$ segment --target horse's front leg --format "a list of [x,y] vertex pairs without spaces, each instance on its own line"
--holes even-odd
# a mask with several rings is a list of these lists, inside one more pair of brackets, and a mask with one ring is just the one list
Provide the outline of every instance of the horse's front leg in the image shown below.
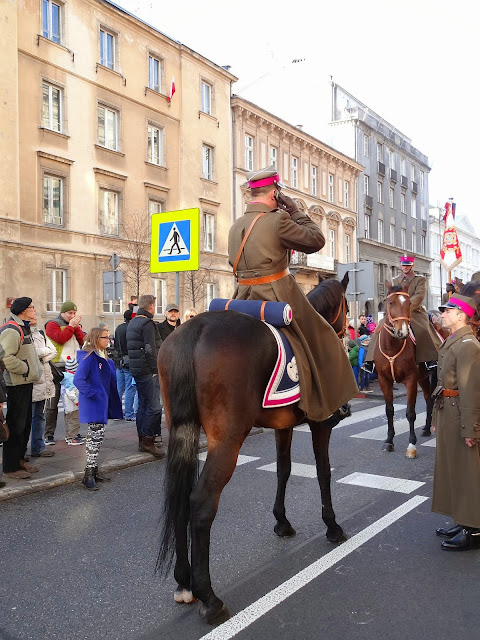
[[312,441],[316,464],[317,476],[321,494],[322,506],[322,518],[327,527],[326,537],[332,542],[337,543],[344,542],[347,538],[339,524],[338,526],[333,508],[331,496],[331,470],[329,456],[329,442],[332,429],[326,426],[321,422],[308,421],[312,435]]
[[285,504],[285,497],[286,487],[291,471],[291,447],[293,428],[289,428],[275,431],[277,458],[277,490],[273,513],[277,521],[274,530],[277,535],[281,537],[288,537],[293,536],[297,533],[289,521],[286,517]]
[[433,369],[431,373],[427,378],[419,379],[419,383],[422,389],[426,405],[426,423],[421,432],[421,436],[426,437],[431,437],[431,428],[434,400],[432,396],[434,390],[437,385],[437,370]]
[[379,375],[379,382],[386,404],[385,411],[387,419],[387,437],[383,444],[382,449],[388,452],[394,452],[394,446],[393,442],[395,434],[394,425],[393,387],[393,381],[387,381],[384,377]]
[[415,425],[416,413],[415,408],[417,393],[418,376],[414,375],[406,379],[405,382],[407,393],[407,406],[406,415],[409,425],[409,444],[407,448],[406,455],[407,458],[417,458],[417,451],[416,447],[417,439],[415,431]]

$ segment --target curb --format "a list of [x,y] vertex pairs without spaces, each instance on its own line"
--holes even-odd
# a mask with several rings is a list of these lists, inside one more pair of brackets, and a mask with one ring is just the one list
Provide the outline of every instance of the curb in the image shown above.
[[[0,502],[50,489],[72,483],[79,482],[84,475],[84,470],[64,472],[30,481],[26,484],[19,487],[12,487],[6,486],[0,492]],[[124,457],[107,461],[100,465],[101,471],[106,473],[160,460],[166,458],[166,452],[162,457],[158,458],[148,453],[138,453]],[[199,443],[199,451],[204,451],[207,447],[207,441],[205,437],[201,437]],[[257,435],[264,432],[263,428],[259,428],[253,427],[247,436]]]

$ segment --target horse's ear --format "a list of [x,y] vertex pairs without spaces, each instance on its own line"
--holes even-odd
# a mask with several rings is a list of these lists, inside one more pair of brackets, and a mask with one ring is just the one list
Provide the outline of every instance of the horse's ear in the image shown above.
[[390,281],[386,281],[385,283],[388,291],[390,292],[392,288],[392,285]]
[[341,281],[344,291],[346,291],[349,281],[349,276],[348,271],[346,271],[344,276]]
[[319,272],[318,275],[318,284],[319,284],[324,281],[324,276],[323,278]]

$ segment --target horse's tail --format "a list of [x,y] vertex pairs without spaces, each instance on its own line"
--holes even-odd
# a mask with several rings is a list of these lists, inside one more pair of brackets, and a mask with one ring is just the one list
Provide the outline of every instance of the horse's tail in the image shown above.
[[187,534],[190,515],[190,495],[198,477],[198,445],[200,429],[199,413],[196,398],[194,360],[194,350],[203,328],[203,323],[190,321],[172,347],[169,365],[166,369],[168,377],[168,391],[170,410],[170,428],[164,489],[163,526],[159,553],[157,558],[156,569],[167,573],[171,566],[174,557],[176,535]]

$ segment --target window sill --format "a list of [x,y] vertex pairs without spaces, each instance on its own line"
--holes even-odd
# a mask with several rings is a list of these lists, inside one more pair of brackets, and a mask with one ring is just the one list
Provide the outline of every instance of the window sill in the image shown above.
[[100,236],[108,238],[118,238],[120,237],[118,231],[115,233],[108,233],[104,231],[100,230],[99,233]]
[[99,68],[108,72],[118,77],[123,79],[124,85],[125,87],[126,85],[126,78],[118,71],[114,69],[110,69],[109,67],[104,65],[97,61],[95,70],[97,74]]
[[45,222],[43,224],[44,227],[52,229],[59,229],[64,230],[65,228],[65,223],[61,224]]
[[218,182],[214,181],[214,180],[203,177],[200,178],[202,182],[206,182],[210,184],[218,185]]
[[37,46],[39,46],[41,41],[42,42],[49,43],[49,44],[59,48],[64,51],[68,53],[72,56],[72,63],[74,60],[74,56],[75,56],[74,52],[64,45],[65,44],[58,43],[51,39],[46,37],[41,34],[37,34]]
[[218,124],[218,119],[214,116],[201,110],[198,111],[199,120],[201,117],[205,117],[208,119],[209,119]]
[[168,96],[159,91],[157,91],[147,86],[145,86],[145,97],[149,94],[160,97],[166,100],[168,100]]
[[151,166],[164,171],[167,171],[167,167],[163,165],[156,164],[149,161],[145,161],[145,164],[149,166]]
[[38,125],[38,129],[55,135],[65,139],[69,139],[70,137],[69,135],[62,132],[56,131],[44,126],[40,125]]
[[125,157],[125,154],[122,152],[112,149],[110,149],[106,147],[99,144],[94,144],[95,148],[117,155],[121,157]]

